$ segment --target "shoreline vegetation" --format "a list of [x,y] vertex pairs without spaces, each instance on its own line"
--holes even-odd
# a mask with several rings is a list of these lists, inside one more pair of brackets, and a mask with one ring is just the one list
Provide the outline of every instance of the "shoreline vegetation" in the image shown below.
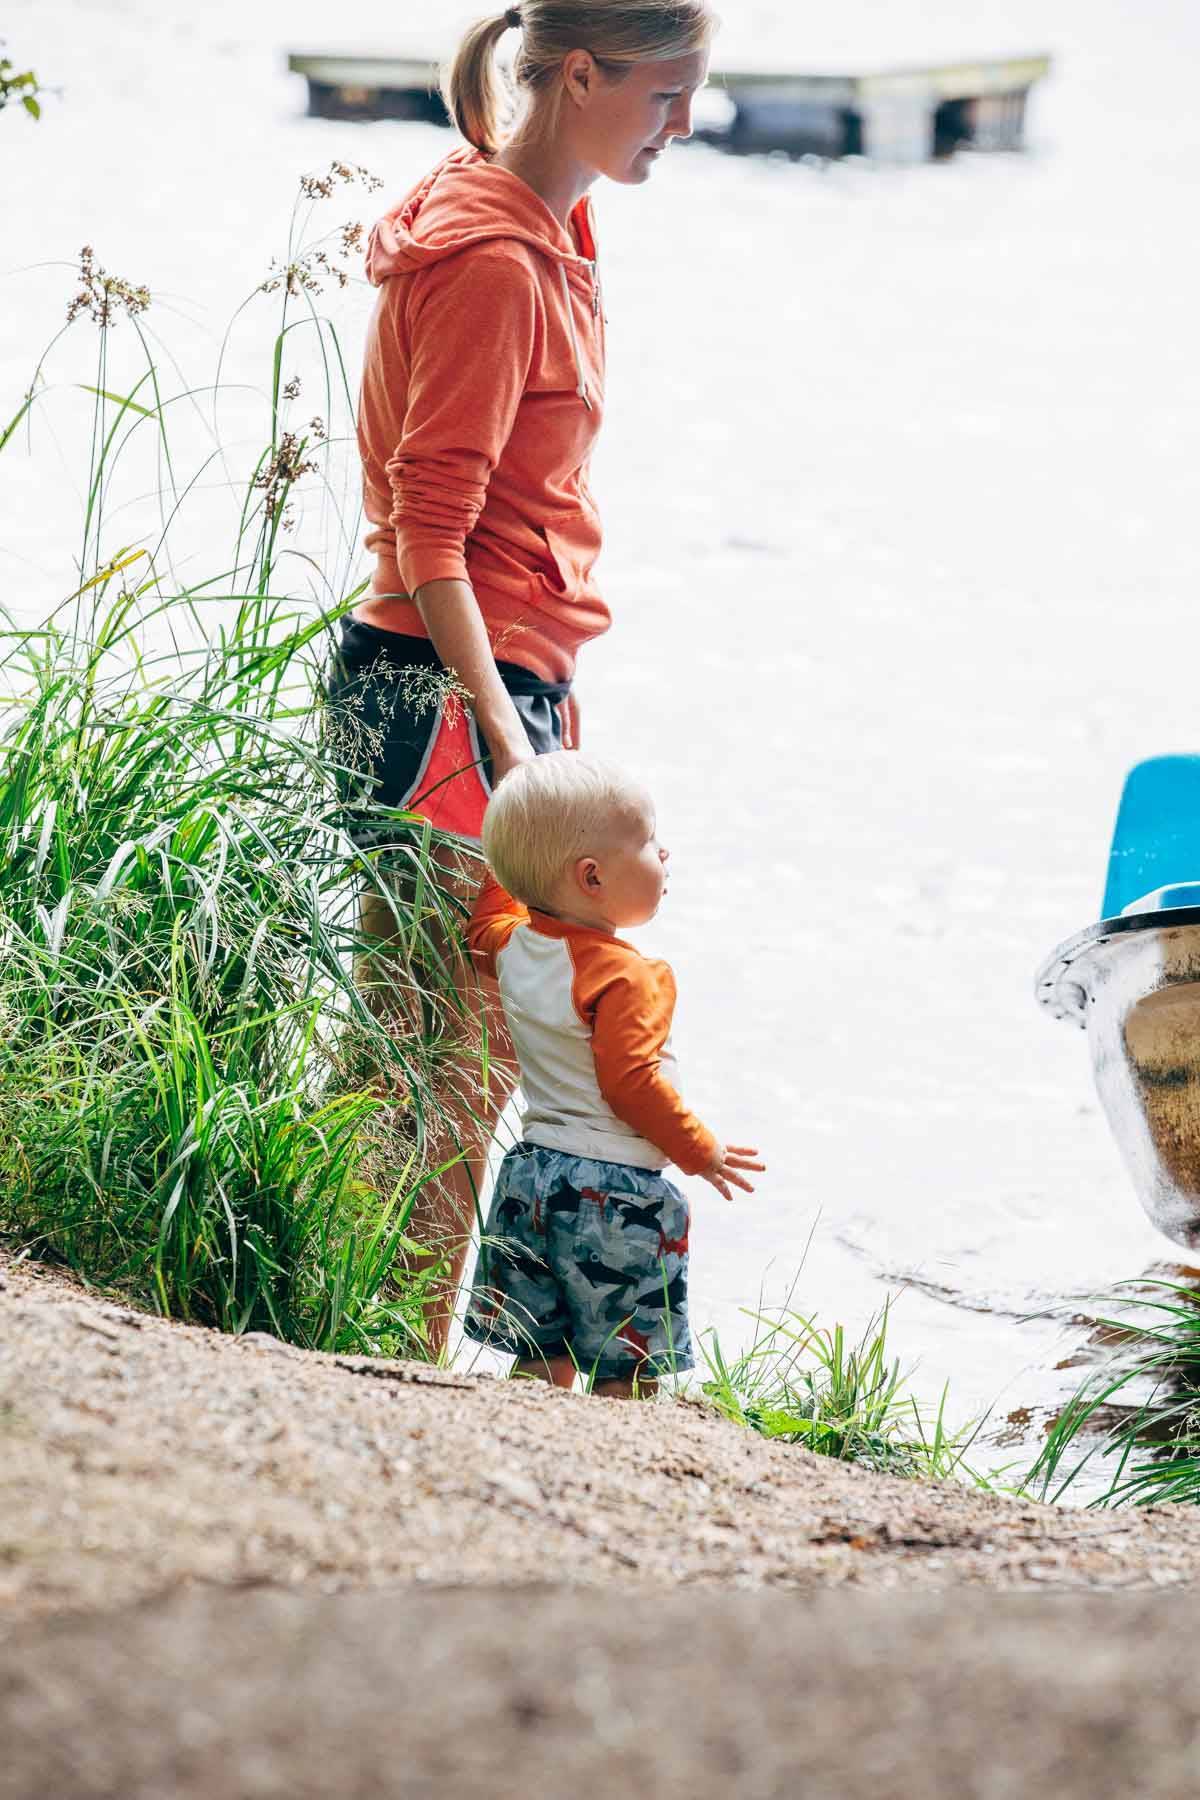
[[[347,838],[342,815],[355,721],[327,716],[320,681],[336,622],[353,604],[358,517],[351,390],[334,323],[320,308],[322,292],[349,283],[364,234],[358,220],[313,235],[318,207],[375,181],[367,171],[335,162],[326,175],[303,177],[286,245],[225,335],[211,380],[191,383],[154,327],[150,289],[108,273],[85,248],[64,322],[0,437],[0,452],[35,451],[47,407],[66,442],[87,442],[78,547],[62,601],[44,624],[0,629],[0,1242],[69,1270],[90,1287],[172,1318],[331,1353],[429,1360],[421,1313],[438,1268],[412,1269],[406,1229],[414,1197],[458,1156],[444,1096],[466,1065],[481,1093],[488,1082],[487,1045],[468,1047],[437,947],[460,923],[436,878],[437,839],[419,819],[375,808],[378,846],[366,853]],[[931,1420],[922,1415],[889,1348],[887,1307],[857,1342],[788,1306],[756,1317],[751,1345],[728,1358],[714,1332],[701,1335],[705,1403],[749,1432],[889,1475],[988,1482],[967,1460],[979,1429],[948,1427],[946,1394]],[[1162,1428],[1144,1414],[1123,1425],[1121,1477],[1104,1499],[1196,1498],[1200,1468],[1193,1408],[1180,1401],[1165,1436],[1180,1468],[1162,1475]],[[371,979],[390,983],[388,1030],[355,984],[357,893],[364,882],[385,895],[405,950]],[[1029,1477],[1045,1497],[1068,1491],[1067,1447],[1112,1399],[1117,1383],[1068,1407]],[[254,306],[274,308],[264,386],[231,376],[236,334]],[[1149,1340],[1152,1357],[1166,1357],[1165,1333],[1183,1331],[1198,1361],[1194,1303],[1179,1293]],[[92,367],[59,369],[79,330],[97,328]]]
[[1094,1507],[1157,1506],[1165,1503],[1200,1504],[1200,1295],[1194,1287],[1166,1280],[1126,1283],[1109,1298],[1115,1313],[1097,1320],[1097,1330],[1120,1348],[1115,1366],[1088,1377],[1052,1423],[1042,1449],[1026,1479],[1027,1492],[1050,1502],[1074,1499],[1074,1485],[1086,1473],[1094,1488],[1103,1474],[1107,1484],[1088,1503]]
[[[35,72],[29,68],[21,69],[6,55],[0,54],[0,110],[11,105],[20,105],[31,119],[38,121],[41,116],[41,97],[46,91]],[[5,41],[0,38],[0,52],[5,49]]]
[[[264,394],[223,381],[228,333],[212,381],[191,386],[151,329],[149,289],[109,274],[85,248],[67,318],[0,441],[34,447],[45,409],[87,446],[83,513],[71,587],[45,625],[0,633],[0,1012],[1,1226],[8,1236],[169,1315],[328,1349],[422,1352],[421,1303],[436,1269],[395,1281],[413,1197],[455,1155],[442,1102],[448,1070],[464,1058],[452,985],[441,975],[434,935],[458,928],[435,876],[431,832],[414,818],[380,813],[377,850],[360,852],[343,830],[341,772],[354,722],[323,718],[319,678],[334,624],[357,597],[341,577],[357,520],[339,518],[333,483],[353,408],[334,328],[313,303],[326,281],[343,282],[357,240],[350,225],[307,246],[299,222],[336,189],[372,180],[339,164],[328,177],[304,178],[286,253],[260,284],[279,308]],[[354,983],[358,890],[366,882],[386,897],[405,947],[371,978],[411,1029],[385,1031]],[[331,554],[321,562],[291,541],[302,482],[316,488]],[[58,375],[61,339],[87,319],[98,328],[93,371]],[[305,338],[324,413],[294,425],[302,388]]]

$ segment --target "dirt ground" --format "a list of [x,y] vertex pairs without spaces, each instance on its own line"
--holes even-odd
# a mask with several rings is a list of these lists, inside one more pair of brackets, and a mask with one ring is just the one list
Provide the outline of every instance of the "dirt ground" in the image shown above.
[[300,1352],[259,1336],[240,1341],[147,1317],[82,1292],[47,1270],[0,1261],[0,1742],[0,1796],[377,1794],[402,1759],[404,1795],[556,1793],[935,1795],[1179,1793],[1180,1759],[1197,1744],[1200,1706],[1173,1677],[1199,1611],[1189,1590],[1200,1576],[1200,1515],[1187,1508],[1096,1515],[882,1478],[749,1435],[687,1402],[635,1406],[407,1365]]

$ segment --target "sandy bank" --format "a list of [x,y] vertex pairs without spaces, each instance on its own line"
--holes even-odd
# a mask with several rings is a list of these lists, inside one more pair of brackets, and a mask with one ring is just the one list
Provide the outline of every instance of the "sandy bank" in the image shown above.
[[1184,1508],[1097,1515],[1016,1503],[950,1484],[910,1485],[756,1438],[690,1404],[627,1405],[422,1367],[301,1352],[260,1337],[239,1340],[150,1318],[84,1294],[58,1277],[9,1262],[0,1263],[0,1614],[6,1627],[32,1615],[124,1605],[187,1582],[317,1584],[325,1591],[414,1583],[622,1583],[734,1587],[1014,1587],[1115,1588],[1192,1583],[1200,1573],[1200,1514]]
[[[761,1441],[687,1403],[629,1406],[398,1364],[323,1356],[165,1323],[88,1296],[53,1274],[0,1260],[0,1736],[11,1748],[0,1770],[0,1795],[173,1795],[544,1794],[931,1795],[1172,1793],[1200,1726],[1200,1705],[1170,1679],[1196,1611],[1191,1595],[1111,1598],[1093,1591],[1189,1586],[1200,1572],[1200,1516],[1185,1508],[1102,1515],[1039,1508],[946,1485],[910,1486]],[[383,1778],[402,1756],[407,1776],[393,1791]],[[962,1588],[1027,1590],[1006,1599]]]

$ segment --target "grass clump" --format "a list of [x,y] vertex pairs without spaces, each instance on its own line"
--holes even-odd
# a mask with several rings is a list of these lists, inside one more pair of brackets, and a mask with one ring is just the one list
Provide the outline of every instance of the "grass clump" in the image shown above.
[[1116,1289],[1120,1314],[1096,1321],[1102,1333],[1126,1346],[1118,1369],[1088,1377],[1056,1419],[1026,1480],[1026,1490],[1052,1502],[1062,1499],[1085,1474],[1089,1485],[1105,1484],[1087,1503],[1100,1507],[1173,1503],[1200,1504],[1200,1295],[1191,1287],[1165,1281],[1143,1282]]
[[708,1372],[701,1390],[724,1416],[769,1438],[802,1445],[812,1452],[904,1478],[930,1480],[971,1473],[964,1461],[974,1430],[948,1431],[944,1420],[945,1390],[933,1421],[928,1420],[908,1389],[899,1361],[888,1354],[889,1306],[885,1305],[856,1342],[849,1341],[841,1324],[826,1329],[787,1305],[772,1312],[749,1312],[755,1328],[751,1345],[731,1361],[724,1356],[716,1331],[705,1333],[701,1345]]
[[[378,810],[372,850],[356,848],[343,826],[349,723],[322,720],[321,680],[334,622],[353,602],[357,517],[343,503],[353,476],[352,406],[334,326],[317,312],[312,282],[283,280],[277,291],[265,390],[221,381],[227,341],[212,383],[166,385],[175,360],[151,332],[149,290],[107,274],[86,251],[68,318],[97,326],[95,357],[86,378],[53,380],[46,356],[0,443],[9,458],[46,406],[84,405],[57,433],[86,463],[77,558],[50,618],[0,629],[0,1231],[13,1241],[169,1313],[237,1331],[263,1329],[312,1348],[421,1352],[421,1301],[437,1270],[404,1277],[409,1210],[418,1191],[456,1152],[441,1103],[448,1073],[466,1055],[438,947],[458,926],[437,876],[438,845],[420,820]],[[372,977],[395,988],[387,1030],[354,984],[359,888],[386,893],[403,949]],[[324,411],[307,429],[289,422],[301,386],[302,328]],[[319,503],[312,545],[289,541],[309,487]],[[284,268],[328,267],[301,241],[296,214]],[[222,433],[222,407],[237,412],[238,440]]]

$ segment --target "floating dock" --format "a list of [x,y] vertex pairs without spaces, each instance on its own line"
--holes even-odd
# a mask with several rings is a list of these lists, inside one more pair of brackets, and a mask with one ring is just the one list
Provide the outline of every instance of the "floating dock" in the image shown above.
[[1015,151],[1023,148],[1028,97],[1033,86],[1051,71],[1051,58],[1046,54],[989,61],[882,70],[854,75],[812,75],[725,71],[714,74],[711,85],[727,96],[734,113],[724,134],[704,130],[697,134],[742,152],[778,150],[833,158],[861,154],[882,162],[918,162],[949,154],[961,146],[990,151]]
[[[745,153],[777,151],[830,158],[862,154],[880,162],[911,163],[947,155],[961,146],[988,151],[1015,151],[1023,148],[1028,95],[1051,70],[1051,57],[1042,54],[880,70],[857,74],[797,74],[776,70],[716,69],[709,88],[726,102],[725,122],[698,122],[697,137]],[[447,123],[438,88],[438,60],[432,57],[322,53],[291,53],[287,66],[308,81],[308,113],[328,119],[403,119]]]

